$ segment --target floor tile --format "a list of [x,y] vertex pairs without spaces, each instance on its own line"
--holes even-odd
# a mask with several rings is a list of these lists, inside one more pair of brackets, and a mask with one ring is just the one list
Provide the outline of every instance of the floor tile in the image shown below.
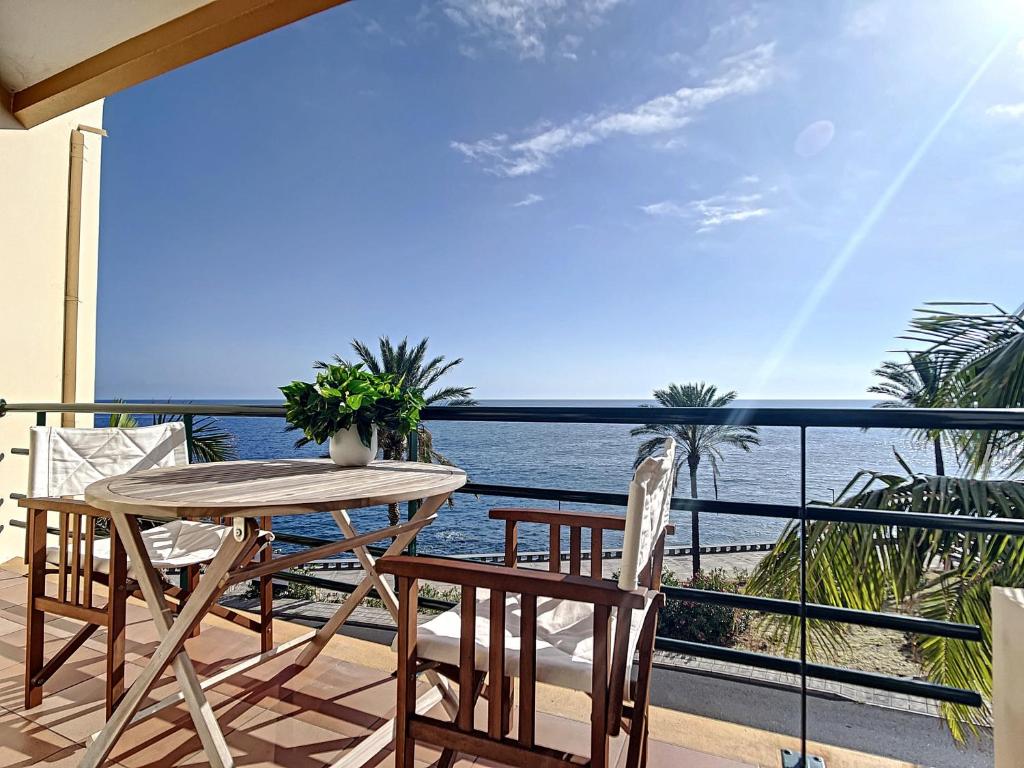
[[45,765],[45,758],[74,746],[73,742],[41,726],[11,712],[5,712],[0,715],[0,764],[6,768],[19,768],[26,766]]

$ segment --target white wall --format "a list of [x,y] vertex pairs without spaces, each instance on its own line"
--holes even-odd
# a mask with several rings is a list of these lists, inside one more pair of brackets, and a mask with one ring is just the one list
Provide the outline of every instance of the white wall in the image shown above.
[[995,768],[1024,768],[1024,589],[1000,588],[992,589],[993,638],[993,704],[995,751]]
[[[0,114],[0,396],[9,402],[60,402],[61,396],[65,263],[66,247],[70,134],[79,124],[102,127],[103,101],[98,101],[28,130],[2,127],[11,125],[10,114]],[[101,136],[86,133],[83,175],[78,344],[77,401],[90,402],[94,399],[96,314],[99,219]],[[23,552],[24,531],[9,525],[12,518],[24,520],[24,513],[9,494],[26,492],[28,457],[12,454],[11,448],[28,448],[27,428],[36,422],[33,415],[10,414],[0,419],[0,499],[4,499],[0,509],[0,563]],[[80,426],[90,425],[90,417],[80,417]],[[59,424],[59,416],[50,416],[50,424]]]

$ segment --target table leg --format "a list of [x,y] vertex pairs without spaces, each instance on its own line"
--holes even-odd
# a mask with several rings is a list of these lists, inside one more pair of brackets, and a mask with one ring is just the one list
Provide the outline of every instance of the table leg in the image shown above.
[[[366,563],[376,562],[365,547],[356,547],[352,549],[364,567],[366,575],[356,586],[339,609],[317,632],[309,644],[296,659],[296,665],[307,666],[312,663],[333,636],[348,619],[353,611],[369,592],[372,587],[376,586],[389,612],[397,622],[397,600],[390,586],[376,571],[375,567],[367,567]],[[434,515],[440,507],[448,499],[449,493],[426,498],[409,522],[415,522]],[[385,556],[400,554],[416,534],[418,529],[397,535],[385,552]],[[342,518],[336,517],[336,521],[345,519],[348,530],[342,526],[342,533],[349,539],[355,533],[345,512]]]
[[[376,560],[370,552],[364,547],[358,547],[353,550],[393,618],[397,621],[398,609],[397,597],[388,582],[376,573]],[[432,670],[427,670],[426,675],[433,687],[440,690],[441,701],[447,712],[454,719],[458,706],[457,696],[453,692],[445,679]],[[359,535],[353,526],[346,510],[339,510],[331,513],[341,530],[347,538],[353,538]]]
[[251,555],[258,530],[253,522],[246,520],[245,534],[240,541],[228,536],[181,612],[175,617],[164,602],[158,574],[153,567],[141,538],[136,518],[113,512],[111,517],[124,544],[161,639],[160,643],[146,667],[124,696],[107,723],[87,749],[80,766],[84,768],[98,768],[107,756],[159,676],[170,662],[173,667],[209,762],[215,768],[230,768],[233,764],[225,739],[201,688],[193,666],[183,647],[184,641],[222,591],[230,571]]

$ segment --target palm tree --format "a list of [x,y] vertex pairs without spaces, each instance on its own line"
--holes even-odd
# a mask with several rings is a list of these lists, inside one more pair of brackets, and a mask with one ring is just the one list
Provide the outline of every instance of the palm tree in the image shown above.
[[[1024,537],[818,521],[807,523],[807,601],[868,611],[899,610],[914,612],[925,618],[978,625],[982,631],[982,642],[927,636],[917,645],[928,679],[941,684],[979,691],[985,704],[981,709],[958,704],[941,704],[952,734],[959,740],[988,722],[992,688],[990,591],[993,586],[1024,586]],[[835,506],[975,517],[1024,518],[1024,485],[1018,482],[916,474],[900,459],[907,476],[860,471],[836,499]],[[790,522],[771,552],[758,564],[744,590],[749,594],[792,600],[799,600],[800,546],[798,521]],[[810,648],[820,650],[825,658],[847,644],[848,626],[831,622],[809,621]],[[799,619],[767,614],[762,620],[767,631],[783,641],[788,652],[794,653],[799,645]],[[945,571],[935,567],[947,562]]]
[[[888,608],[915,609],[922,617],[978,625],[982,631],[982,642],[928,636],[918,646],[928,676],[933,682],[980,691],[986,704],[981,710],[948,702],[942,705],[951,732],[959,741],[988,721],[992,686],[990,589],[994,586],[1024,587],[1024,537],[814,521],[807,524],[807,600],[874,612]],[[927,305],[912,322],[905,339],[925,344],[910,356],[926,355],[937,381],[931,404],[949,407],[1018,408],[1024,406],[1024,309],[1010,314],[995,305]],[[1024,432],[967,431],[953,438],[961,468],[971,470],[975,477],[930,476],[916,473],[897,455],[906,475],[863,471],[857,473],[835,502],[837,506],[937,514],[1024,519],[1024,484],[1016,479],[990,479],[993,466],[1012,478],[1024,472]],[[792,599],[799,597],[799,524],[790,522],[771,553],[758,566],[747,585],[748,593]],[[809,621],[813,644],[829,650],[845,643],[845,625]],[[780,632],[790,652],[797,647],[799,624],[790,617],[772,616],[764,619],[770,629]],[[962,306],[984,307],[984,311],[963,311]]]
[[[471,395],[473,387],[447,385],[431,390],[448,373],[463,362],[462,358],[448,360],[443,356],[427,357],[429,338],[424,338],[416,345],[410,346],[406,337],[396,347],[386,335],[378,340],[379,353],[359,340],[352,340],[351,345],[359,361],[373,374],[393,374],[402,382],[402,388],[422,390],[426,405],[477,405]],[[393,430],[379,429],[378,440],[384,459],[400,459],[407,454],[407,438]],[[421,423],[418,427],[418,460],[429,463],[452,464],[446,457],[434,449],[433,436]],[[390,504],[389,519],[393,525],[398,523],[398,504]],[[349,365],[340,355],[333,355],[334,362]],[[317,362],[315,367],[324,367],[325,363]]]
[[[697,474],[700,461],[706,457],[711,465],[713,477],[717,485],[724,448],[733,448],[749,452],[752,446],[760,445],[757,427],[726,425],[684,425],[648,424],[631,430],[631,436],[651,436],[637,448],[636,468],[645,459],[657,452],[666,436],[673,438],[677,444],[675,481],[677,485],[684,463],[689,473],[691,498],[698,498]],[[712,408],[725,407],[737,397],[735,390],[719,394],[715,386],[702,382],[694,384],[670,384],[667,389],[656,389],[653,394],[660,406],[674,408],[691,407]],[[700,572],[700,536],[698,511],[692,510],[691,515],[693,574]]]
[[[912,321],[910,330],[903,338],[928,345],[924,351],[932,358],[940,362],[947,374],[943,376],[939,395],[948,407],[1013,408],[1024,407],[1024,306],[1010,313],[995,304],[964,303],[960,304],[932,304],[918,312],[920,316]],[[983,430],[957,435],[956,444],[962,463],[978,476],[987,476],[995,467],[1007,474],[1024,473],[1024,432],[1000,432]],[[963,311],[961,307],[981,308],[973,311]]]
[[[941,407],[946,405],[941,396],[941,387],[944,376],[941,361],[925,353],[908,353],[908,362],[886,361],[872,373],[882,381],[869,387],[869,392],[890,398],[875,405],[881,408],[918,408]],[[943,430],[922,430],[912,430],[913,437],[920,442],[929,442],[933,445],[936,475],[945,475],[945,465],[943,453]]]

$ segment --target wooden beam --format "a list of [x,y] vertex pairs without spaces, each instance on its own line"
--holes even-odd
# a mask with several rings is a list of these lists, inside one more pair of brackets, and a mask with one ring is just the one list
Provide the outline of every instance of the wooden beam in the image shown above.
[[15,93],[12,100],[14,116],[27,128],[212,54],[340,4],[349,0],[213,0],[203,6],[134,37]]

